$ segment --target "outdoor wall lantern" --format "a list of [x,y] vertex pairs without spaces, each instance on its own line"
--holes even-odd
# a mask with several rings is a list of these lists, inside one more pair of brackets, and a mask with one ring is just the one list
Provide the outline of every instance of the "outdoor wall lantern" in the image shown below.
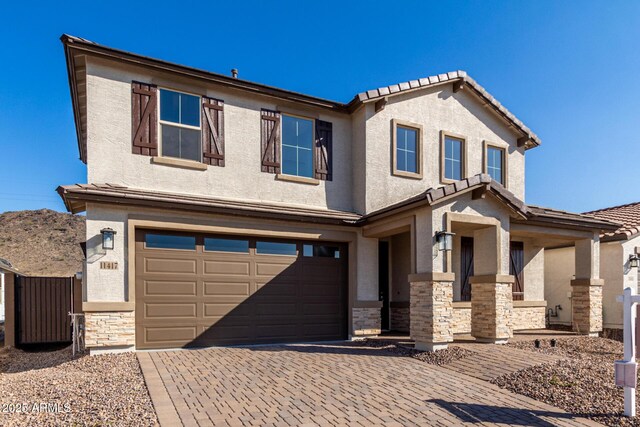
[[638,268],[640,259],[637,254],[631,254],[629,257],[629,267],[632,268]]
[[102,236],[102,248],[106,250],[113,250],[114,248],[114,243],[116,231],[110,228],[105,228],[100,231]]
[[453,248],[453,236],[456,234],[444,231],[436,232],[436,239],[440,251],[451,251]]

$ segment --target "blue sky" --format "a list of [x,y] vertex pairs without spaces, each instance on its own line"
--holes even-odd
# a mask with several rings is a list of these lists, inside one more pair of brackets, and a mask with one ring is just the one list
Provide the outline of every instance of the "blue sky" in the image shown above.
[[348,101],[359,91],[458,69],[465,70],[540,136],[544,145],[526,153],[526,202],[574,211],[583,211],[640,200],[637,180],[640,137],[640,59],[640,1],[518,1],[310,2],[249,2],[238,0],[231,2],[175,2],[91,1],[72,6],[68,3],[4,2],[0,16],[0,139],[0,211],[42,208],[65,209],[54,190],[59,185],[86,181],[86,170],[78,156],[63,50],[58,37],[65,32],[117,48],[222,73],[238,67],[241,78],[340,101]]

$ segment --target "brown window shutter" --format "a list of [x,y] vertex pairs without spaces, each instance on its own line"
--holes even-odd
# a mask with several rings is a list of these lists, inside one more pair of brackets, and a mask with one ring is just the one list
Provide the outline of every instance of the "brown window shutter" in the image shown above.
[[203,158],[204,163],[213,166],[224,166],[224,120],[223,111],[224,101],[202,96],[202,136]]
[[331,181],[332,179],[332,123],[319,120],[316,120],[316,131],[315,154],[315,170],[314,175],[316,179]]
[[263,109],[261,113],[261,153],[262,157],[261,166],[261,171],[271,173],[280,173],[280,139],[281,141],[280,120],[281,116],[279,112]]
[[510,274],[516,278],[513,284],[513,300],[524,300],[524,247],[523,242],[518,242],[512,241],[510,244]]
[[132,153],[149,156],[158,156],[157,119],[157,86],[138,82],[132,82]]

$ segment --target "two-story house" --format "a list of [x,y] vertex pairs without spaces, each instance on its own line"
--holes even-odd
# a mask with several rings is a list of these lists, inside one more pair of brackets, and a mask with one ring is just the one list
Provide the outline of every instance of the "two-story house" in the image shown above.
[[431,350],[445,347],[457,332],[469,332],[480,341],[506,342],[515,330],[545,327],[544,274],[544,248],[570,244],[576,248],[573,317],[575,329],[587,334],[601,330],[602,283],[598,273],[599,232],[617,228],[617,224],[587,216],[525,205],[525,154],[540,144],[538,137],[464,72],[458,71],[367,91],[344,104],[226,76],[121,51],[64,34],[62,41],[65,49],[80,157],[87,165],[87,183],[58,187],[69,212],[86,212],[87,247],[83,307],[86,318],[86,345],[93,350],[166,348],[187,346],[340,340],[392,330],[410,332],[418,348]]

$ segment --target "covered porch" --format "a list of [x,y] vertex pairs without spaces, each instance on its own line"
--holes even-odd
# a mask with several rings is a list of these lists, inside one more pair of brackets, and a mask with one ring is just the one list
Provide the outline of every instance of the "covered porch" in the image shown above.
[[572,282],[573,330],[578,333],[594,335],[602,330],[602,281],[599,275],[599,232],[616,225],[580,215],[526,205],[501,186],[481,176],[427,192],[423,202],[413,201],[388,212],[365,226],[363,231],[364,237],[378,240],[378,256],[380,299],[382,303],[381,329],[409,334],[417,349],[431,351],[445,348],[458,336],[467,334],[478,342],[505,343],[519,330],[545,329],[548,304],[545,299],[544,249],[565,245],[576,247],[575,267],[576,275]]

